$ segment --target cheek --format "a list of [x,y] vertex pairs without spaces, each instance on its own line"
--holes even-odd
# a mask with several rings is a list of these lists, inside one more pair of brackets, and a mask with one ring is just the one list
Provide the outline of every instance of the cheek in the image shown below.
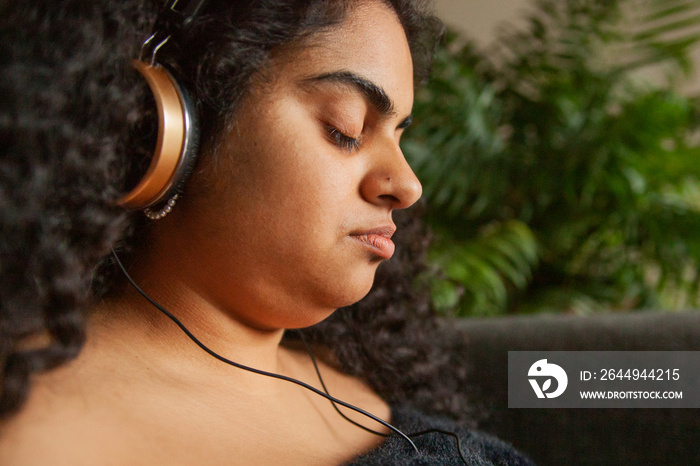
[[[203,283],[223,306],[236,308],[250,320],[267,319],[265,325],[290,327],[314,324],[324,318],[336,308],[356,302],[370,290],[377,264],[361,257],[345,237],[363,205],[358,188],[362,167],[357,160],[335,151],[309,118],[269,118],[275,114],[267,113],[254,124],[242,125],[237,134],[245,134],[247,139],[236,141],[233,137],[230,145],[221,150],[217,166],[208,168],[210,184],[207,197],[197,204],[206,206],[194,216],[200,244],[207,249],[207,283]],[[214,207],[216,215],[203,210]],[[270,310],[261,316],[259,309]]]
[[338,221],[337,215],[348,209],[353,196],[358,190],[355,182],[357,167],[353,167],[350,159],[339,156],[329,144],[316,121],[307,114],[291,105],[280,105],[280,109],[266,113],[264,118],[256,119],[262,124],[251,124],[246,132],[256,144],[244,144],[230,160],[235,164],[234,188],[233,195],[228,197],[232,202],[266,221],[270,227],[279,227],[283,236],[295,233],[284,228],[286,223],[298,223],[301,229],[314,229],[328,222]]

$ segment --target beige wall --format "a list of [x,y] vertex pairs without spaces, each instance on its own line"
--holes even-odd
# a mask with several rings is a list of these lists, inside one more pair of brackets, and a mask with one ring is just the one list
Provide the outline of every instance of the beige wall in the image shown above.
[[[482,46],[488,45],[497,35],[499,29],[509,23],[517,26],[520,20],[529,9],[534,0],[435,0],[437,15],[448,25],[463,32]],[[686,81],[683,88],[686,93],[700,96],[700,73],[696,71],[695,75]],[[639,74],[641,78],[653,80],[662,78],[663,74],[659,69],[649,69]],[[700,47],[696,47],[694,54],[697,69],[700,70]]]
[[438,16],[448,25],[464,32],[478,43],[484,46],[495,37],[499,26],[506,22],[512,22],[517,24],[518,20],[527,9],[530,2],[526,0],[436,0],[435,4]]

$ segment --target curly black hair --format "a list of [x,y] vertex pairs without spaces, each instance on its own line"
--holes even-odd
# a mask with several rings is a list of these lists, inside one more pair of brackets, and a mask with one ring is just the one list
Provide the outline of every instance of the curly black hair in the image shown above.
[[[0,158],[0,418],[16,413],[29,393],[31,375],[57,366],[76,356],[84,343],[87,314],[91,301],[109,289],[111,280],[108,254],[112,246],[136,242],[144,222],[142,214],[125,212],[114,203],[147,163],[156,127],[150,91],[130,65],[153,26],[160,0],[68,0],[58,3],[48,0],[32,0],[24,2],[0,1]],[[466,374],[440,352],[441,337],[426,292],[415,287],[415,278],[422,269],[428,233],[414,212],[400,215],[397,257],[379,268],[374,287],[365,299],[305,331],[317,345],[328,348],[341,369],[364,378],[389,402],[409,401],[428,411],[456,414],[469,413],[466,401],[458,392]],[[274,52],[341,22],[355,2],[348,0],[294,0],[210,1],[205,10],[181,36],[171,39],[158,55],[159,62],[170,68],[191,93],[200,114],[202,144],[211,153],[235,115],[236,106],[248,88],[252,77],[265,68]],[[397,13],[409,40],[418,77],[423,76],[440,27],[421,0],[381,0]]]

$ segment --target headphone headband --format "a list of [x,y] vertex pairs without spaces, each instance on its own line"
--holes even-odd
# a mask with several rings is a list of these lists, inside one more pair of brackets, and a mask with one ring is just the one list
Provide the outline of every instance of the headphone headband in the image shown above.
[[154,31],[161,31],[169,35],[188,27],[204,6],[208,0],[191,1],[191,0],[167,0],[159,13],[158,17],[154,26]]

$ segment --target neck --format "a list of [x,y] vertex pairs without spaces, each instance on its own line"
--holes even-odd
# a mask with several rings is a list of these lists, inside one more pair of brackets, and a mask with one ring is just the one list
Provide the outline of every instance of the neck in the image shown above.
[[[223,357],[244,365],[270,372],[284,372],[280,366],[280,344],[284,329],[261,329],[235,318],[236,313],[217,306],[175,274],[168,273],[174,268],[168,266],[167,262],[151,261],[143,255],[140,260],[133,261],[128,268],[128,274],[149,297],[171,314],[205,346]],[[224,363],[216,359],[197,346],[176,323],[149,301],[125,279],[98,307],[94,320],[96,331],[106,330],[116,338],[126,338],[131,349],[142,353],[146,345],[150,354],[161,355],[169,359],[176,357],[190,364],[195,360],[198,367],[210,368],[219,372]],[[121,328],[123,332],[115,331]]]

